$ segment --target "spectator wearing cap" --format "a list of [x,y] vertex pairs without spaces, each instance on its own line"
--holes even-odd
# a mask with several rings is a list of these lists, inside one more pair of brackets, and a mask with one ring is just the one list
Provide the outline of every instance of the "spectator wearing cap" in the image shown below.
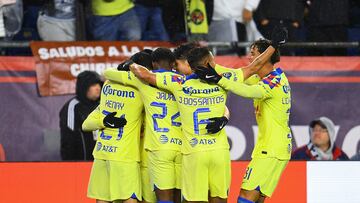
[[292,155],[292,160],[349,160],[348,156],[338,147],[335,144],[335,126],[333,122],[329,118],[325,117],[321,117],[312,121],[310,124],[310,142],[306,145],[299,148],[294,151]]

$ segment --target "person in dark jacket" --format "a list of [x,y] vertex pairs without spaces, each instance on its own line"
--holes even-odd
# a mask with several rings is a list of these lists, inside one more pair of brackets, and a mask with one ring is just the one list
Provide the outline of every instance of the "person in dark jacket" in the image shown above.
[[[347,32],[347,28],[349,15],[348,0],[307,0],[309,6],[308,23],[308,27],[307,40],[311,42],[343,42],[348,40]],[[343,49],[313,49],[309,50],[309,55],[346,55],[346,49],[342,48]]]
[[[255,19],[258,28],[261,34],[267,39],[271,39],[271,34],[273,29],[281,24],[287,28],[288,32],[289,42],[297,41],[295,33],[300,26],[303,20],[305,8],[305,0],[264,0],[259,2],[260,3],[255,14]],[[282,55],[294,55],[294,53],[288,49],[282,48],[281,51]]]
[[62,160],[93,160],[92,151],[95,145],[95,132],[82,132],[81,127],[83,122],[87,117],[99,104],[100,94],[102,83],[100,77],[96,72],[90,71],[84,71],[78,75],[76,85],[76,96],[65,103],[60,112],[61,145],[61,154]]
[[137,0],[135,4],[135,10],[138,16],[140,22],[142,35],[140,40],[147,41],[168,41],[169,39],[168,35],[163,22],[162,15],[161,1],[157,0]]
[[348,156],[338,147],[335,144],[335,126],[333,122],[329,118],[325,117],[320,117],[310,123],[310,142],[306,145],[299,148],[294,151],[292,155],[292,160],[349,160]]

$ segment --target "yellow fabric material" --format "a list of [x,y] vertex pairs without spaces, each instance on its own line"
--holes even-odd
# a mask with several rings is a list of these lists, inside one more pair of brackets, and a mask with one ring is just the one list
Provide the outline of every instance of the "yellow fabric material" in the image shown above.
[[224,77],[218,83],[220,86],[241,96],[254,99],[254,104],[257,123],[259,127],[259,132],[257,141],[251,157],[274,157],[283,160],[289,160],[291,155],[292,147],[292,143],[291,141],[292,137],[288,123],[289,119],[291,104],[291,89],[287,78],[284,72],[279,68],[275,69],[255,85],[247,85],[241,82],[231,80]]
[[[101,96],[99,108],[100,113],[97,113],[98,117],[89,117],[86,119],[93,119],[102,121],[106,114],[112,112],[117,112],[116,117],[124,116],[128,123],[122,128],[118,129],[110,128],[105,128],[101,130],[94,149],[93,154],[95,159],[113,160],[122,161],[140,161],[140,153],[139,149],[140,141],[140,133],[142,122],[142,118],[143,104],[139,93],[136,89],[116,83],[106,81],[103,86],[101,92]],[[101,114],[99,119],[99,114]]]
[[157,150],[169,150],[180,151],[180,147],[182,144],[182,137],[180,115],[174,95],[166,91],[160,90],[140,81],[132,72],[119,71],[115,69],[108,69],[104,72],[104,76],[108,79],[112,81],[136,88],[140,93],[143,100],[145,111],[145,149],[152,151]]
[[209,122],[208,118],[216,117],[220,117],[224,115],[227,93],[224,89],[218,86],[201,82],[194,74],[187,77],[183,77],[172,73],[156,73],[156,84],[159,88],[164,89],[173,93],[177,102],[181,117],[183,137],[184,136],[182,147],[182,153],[187,154],[199,151],[205,151],[217,149],[229,149],[229,145],[227,140],[227,136],[224,129],[215,134],[208,134],[207,131],[206,126]]
[[214,151],[200,152],[193,153],[191,154],[183,155],[182,174],[182,193],[184,197],[187,201],[199,201],[208,202],[208,192],[210,192],[210,196],[213,197],[227,198],[231,180],[231,165],[230,154],[228,150],[212,150]]
[[267,196],[267,197],[271,197],[280,179],[281,175],[285,168],[289,160],[281,160],[274,158],[253,158],[247,167],[246,172],[243,179],[241,188],[247,190],[254,190],[259,187],[261,193]]
[[167,150],[162,150],[160,151],[154,151],[148,152],[149,164],[149,168],[151,183],[152,186],[155,186],[161,190],[166,190],[175,188],[180,189],[181,183],[180,184],[181,170],[181,166],[182,156],[179,151]]
[[189,11],[187,18],[188,27],[189,27],[191,35],[192,34],[207,34],[208,32],[208,23],[205,5],[204,0],[186,0],[186,1]]
[[94,15],[103,16],[112,16],[121,14],[125,12],[134,7],[134,5],[132,1],[130,0],[115,0],[111,1],[101,0],[92,0],[92,11]]
[[129,199],[131,196],[135,195],[138,200],[142,200],[141,188],[140,171],[140,167],[138,162],[131,162],[111,161],[107,160],[95,159],[92,168],[88,187],[88,191],[87,196],[90,198],[102,200],[106,201],[123,200]]

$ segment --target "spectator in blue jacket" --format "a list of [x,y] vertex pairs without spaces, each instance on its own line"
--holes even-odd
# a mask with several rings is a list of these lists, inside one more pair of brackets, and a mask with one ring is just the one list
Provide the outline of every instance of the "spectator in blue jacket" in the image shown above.
[[292,160],[349,160],[348,156],[338,147],[335,144],[335,126],[333,122],[329,118],[325,117],[321,117],[312,121],[310,124],[310,142],[306,145],[299,148],[294,151],[292,155]]

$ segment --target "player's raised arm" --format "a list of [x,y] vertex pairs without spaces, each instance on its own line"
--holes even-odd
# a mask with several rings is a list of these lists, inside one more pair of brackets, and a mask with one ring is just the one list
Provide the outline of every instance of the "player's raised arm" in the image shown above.
[[156,86],[156,74],[150,71],[146,68],[138,64],[134,63],[130,65],[130,71],[133,72],[135,76],[139,78],[139,79],[152,85]]
[[136,88],[138,84],[138,80],[132,72],[128,71],[120,71],[114,68],[109,68],[104,71],[104,77],[109,80],[115,82],[125,85],[134,87]]
[[244,83],[236,83],[227,79],[223,78],[225,79],[220,80],[218,83],[221,87],[238,95],[247,98],[258,99],[262,99],[268,96],[267,91],[263,86],[258,84],[254,85],[248,85]]
[[118,71],[117,69],[113,68],[109,68],[104,71],[104,76],[105,78],[114,82],[118,82],[119,83],[124,84],[123,77],[123,75],[128,74],[127,72],[123,71]]
[[[269,61],[279,46],[285,44],[288,38],[288,33],[286,28],[284,27],[275,27],[272,33],[271,45],[263,52],[257,57],[247,66],[242,69],[243,73],[244,80],[245,80],[260,70],[267,61]],[[251,49],[251,53],[255,50]]]

